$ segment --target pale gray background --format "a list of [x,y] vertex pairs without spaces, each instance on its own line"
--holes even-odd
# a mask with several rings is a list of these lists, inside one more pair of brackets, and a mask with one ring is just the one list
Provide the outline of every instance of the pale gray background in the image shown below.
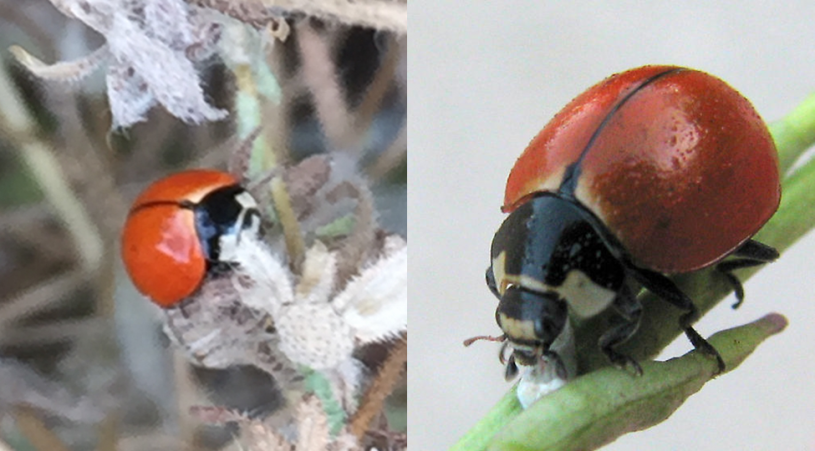
[[[649,63],[670,63],[702,69],[726,80],[753,101],[762,116],[770,121],[781,117],[815,88],[815,3],[730,2],[732,6],[695,2],[678,6],[673,2],[557,3],[410,0],[409,95],[409,184],[410,278],[409,425],[412,450],[445,450],[476,422],[509,388],[496,357],[498,344],[479,343],[465,350],[460,341],[476,334],[499,334],[493,315],[496,302],[483,282],[491,237],[504,216],[499,212],[505,180],[515,159],[541,127],[574,96],[609,74]],[[697,325],[703,335],[748,322],[774,310],[785,314],[791,322],[787,330],[764,344],[738,370],[710,383],[661,426],[621,438],[606,449],[815,450],[815,257],[815,236],[810,235],[747,284],[747,303],[736,313],[723,303]],[[692,347],[683,337],[665,352],[666,357],[682,354]]]

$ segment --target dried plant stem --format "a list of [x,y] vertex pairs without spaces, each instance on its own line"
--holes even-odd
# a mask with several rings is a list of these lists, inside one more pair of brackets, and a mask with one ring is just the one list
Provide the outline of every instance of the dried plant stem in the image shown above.
[[192,373],[189,361],[177,348],[173,355],[174,379],[178,413],[179,430],[178,434],[180,443],[192,444],[195,430],[188,415],[189,407],[195,401],[195,385],[192,379]]
[[13,45],[9,49],[10,53],[31,72],[39,77],[49,80],[64,82],[77,82],[86,77],[100,66],[110,55],[107,45],[103,45],[85,57],[75,61],[58,62],[50,65],[45,63],[32,55],[20,46]]
[[376,415],[380,413],[385,400],[390,394],[402,375],[407,358],[407,338],[406,336],[396,344],[386,360],[384,361],[378,374],[366,392],[359,408],[353,417],[350,424],[350,432],[360,440],[368,429],[371,422]]
[[407,123],[403,123],[402,127],[394,140],[389,147],[378,156],[374,162],[369,165],[366,169],[367,174],[374,180],[379,180],[404,161],[407,153]]
[[403,34],[407,32],[407,4],[403,1],[373,0],[186,0],[196,5],[215,9],[240,20],[253,25],[257,24],[259,19],[259,7],[284,9],[293,12],[299,12],[322,19],[338,21],[342,23],[391,31]]
[[375,239],[376,220],[375,201],[368,187],[363,185],[349,186],[357,200],[354,217],[354,228],[340,249],[340,264],[337,272],[339,280],[347,281],[360,272],[365,263],[365,259],[370,257],[367,253]]
[[317,116],[326,138],[332,147],[341,150],[348,150],[352,145],[352,134],[353,128],[350,121],[351,115],[346,104],[341,84],[337,76],[337,69],[333,61],[331,47],[332,39],[328,39],[321,36],[306,22],[302,22],[296,27],[297,37],[302,63],[301,73],[304,81],[312,95]]
[[364,131],[369,129],[376,113],[380,108],[381,103],[392,84],[400,58],[403,52],[403,41],[399,40],[392,36],[388,37],[387,51],[384,56],[382,62],[370,84],[367,87],[365,96],[360,103],[355,112],[354,126],[357,131],[360,138],[365,136]]
[[48,200],[66,226],[76,245],[82,267],[87,271],[94,271],[98,266],[104,251],[103,243],[98,230],[88,213],[69,185],[51,148],[36,137],[36,123],[26,110],[4,67],[0,67],[0,106],[0,127],[8,132],[22,159],[26,164]]
[[335,19],[343,23],[402,33],[407,33],[407,3],[400,1],[366,0],[260,0],[263,4],[269,7],[278,7],[302,12],[308,15],[327,20]]
[[47,280],[3,303],[0,309],[0,330],[8,331],[8,327],[23,318],[40,312],[44,309],[55,305],[55,301],[66,298],[67,296],[89,281],[84,272],[77,270],[73,270],[56,276]]
[[[258,129],[262,129],[261,103],[257,86],[252,67],[248,64],[237,64],[233,68],[238,89],[235,108],[238,117],[237,126],[238,137],[243,140],[248,140]],[[251,157],[249,167],[251,172],[258,173],[268,168],[274,168],[278,163],[277,158],[265,136],[261,134],[251,141]]]
[[105,319],[93,318],[78,318],[76,319],[66,319],[53,323],[12,328],[5,327],[0,335],[0,345],[5,347],[20,346],[26,346],[30,347],[60,343],[74,342],[81,337],[97,334],[107,326]]
[[35,449],[39,451],[69,451],[69,449],[48,427],[44,425],[40,419],[34,415],[30,409],[23,407],[18,407],[13,410],[12,415],[18,428]]
[[[270,183],[270,190],[276,213],[283,229],[287,252],[290,266],[295,273],[299,273],[300,266],[305,256],[305,244],[297,218],[291,204],[291,200],[284,181],[281,177],[275,177]],[[261,159],[266,162],[263,169],[270,169],[275,167],[277,160],[268,142],[264,136],[258,136],[253,147],[253,160]],[[252,121],[239,114],[239,123],[245,120]],[[260,110],[253,110],[258,114],[256,122],[260,122]],[[258,158],[259,154],[267,158]],[[244,81],[244,86],[248,83]]]
[[[297,218],[292,208],[290,198],[284,182],[281,177],[275,177],[270,183],[270,189],[277,216],[283,228],[285,241],[290,265],[293,271],[298,272],[305,254],[305,245]],[[237,124],[239,137],[247,138],[261,126],[261,111],[258,87],[251,67],[247,64],[238,64],[233,69],[235,74],[238,91],[236,99]],[[252,172],[256,173],[274,168],[279,164],[279,159],[271,145],[264,135],[260,135],[254,141],[250,167]]]
[[98,426],[98,437],[96,451],[117,451],[118,426],[120,421],[118,413],[119,412],[113,411],[112,412],[108,412],[105,418]]
[[284,182],[281,177],[277,177],[271,181],[271,192],[277,214],[283,228],[289,262],[292,269],[295,273],[299,273],[305,254],[305,244],[300,227]]
[[44,52],[47,58],[54,58],[56,52],[54,48],[54,42],[50,30],[46,30],[47,25],[41,23],[25,14],[24,9],[19,7],[15,2],[5,2],[0,4],[0,20],[4,21],[21,29],[35,42],[37,47],[40,51]]
[[77,100],[76,93],[54,84],[48,84],[46,103],[50,110],[57,116],[59,125],[58,132],[63,140],[63,147],[59,153],[59,161],[67,178],[76,182],[75,187],[76,195],[86,207],[89,215],[98,228],[103,240],[112,242],[118,239],[121,225],[126,217],[128,204],[121,194],[112,175],[115,171],[111,164],[113,149],[100,149],[88,135]]

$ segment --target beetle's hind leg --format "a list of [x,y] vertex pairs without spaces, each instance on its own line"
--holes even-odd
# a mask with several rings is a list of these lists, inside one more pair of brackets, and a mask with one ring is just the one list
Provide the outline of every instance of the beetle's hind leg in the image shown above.
[[679,320],[680,325],[695,348],[716,358],[718,365],[718,373],[724,372],[725,364],[721,356],[715,348],[691,326],[699,317],[698,309],[692,301],[673,281],[663,274],[639,268],[629,267],[629,273],[648,290],[673,305],[685,311]]
[[642,314],[642,307],[639,301],[629,288],[627,284],[624,283],[622,288],[612,304],[616,311],[620,314],[622,321],[618,323],[612,328],[604,333],[599,339],[599,347],[607,357],[611,363],[618,367],[625,369],[630,368],[638,376],[642,376],[642,369],[638,362],[629,356],[620,353],[615,350],[616,346],[626,341],[635,333],[639,326]]
[[776,260],[779,256],[778,251],[774,248],[751,239],[740,246],[732,255],[736,258],[722,262],[716,265],[716,270],[726,277],[728,281],[733,287],[737,301],[732,306],[733,310],[737,308],[743,303],[744,297],[744,291],[742,283],[732,272],[737,269],[752,267],[768,263]]

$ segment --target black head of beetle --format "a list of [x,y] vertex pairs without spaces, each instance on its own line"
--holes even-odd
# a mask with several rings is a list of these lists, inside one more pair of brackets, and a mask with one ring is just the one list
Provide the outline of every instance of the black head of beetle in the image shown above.
[[[624,266],[587,219],[587,212],[574,202],[553,194],[542,194],[526,202],[508,216],[495,235],[492,245],[492,262],[486,273],[487,284],[500,301],[496,313],[496,320],[514,352],[507,361],[507,376],[512,377],[516,372],[515,365],[531,366],[537,364],[543,356],[561,366],[559,356],[549,348],[565,327],[570,308],[581,316],[591,316],[601,311],[621,296],[626,276]],[[628,335],[615,338],[615,343],[625,340]],[[632,298],[622,302],[637,302]]]

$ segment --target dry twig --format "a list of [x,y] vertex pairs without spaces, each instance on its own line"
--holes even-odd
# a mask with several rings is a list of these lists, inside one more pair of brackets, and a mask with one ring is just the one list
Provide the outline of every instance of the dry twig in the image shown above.
[[192,3],[201,6],[212,8],[251,24],[263,22],[267,13],[270,17],[277,11],[297,12],[321,19],[400,33],[405,34],[407,30],[407,5],[405,1],[373,0],[186,0]]
[[361,440],[374,417],[381,412],[385,400],[390,394],[404,372],[407,356],[407,341],[406,336],[403,340],[399,340],[383,364],[374,381],[370,384],[359,408],[353,417],[349,428],[352,434]]

